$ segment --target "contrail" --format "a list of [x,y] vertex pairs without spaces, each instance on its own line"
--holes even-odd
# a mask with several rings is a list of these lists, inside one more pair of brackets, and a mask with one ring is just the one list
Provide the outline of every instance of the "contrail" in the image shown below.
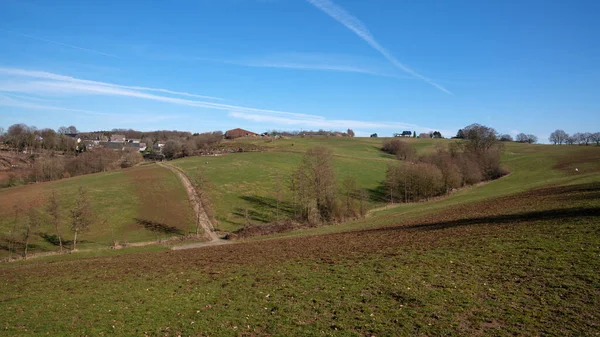
[[44,42],[58,45],[70,48],[84,51],[101,55],[114,58],[118,58],[118,56],[98,51],[82,47],[72,45],[60,42],[47,39],[26,34],[20,33],[5,29],[0,28],[0,30],[7,32],[25,37],[36,40]]
[[353,32],[381,54],[396,67],[414,77],[424,81],[429,84],[446,93],[453,95],[450,91],[426,77],[415,71],[402,63],[389,53],[384,47],[379,44],[364,24],[357,18],[350,14],[341,7],[328,0],[306,0],[311,4],[330,16]]

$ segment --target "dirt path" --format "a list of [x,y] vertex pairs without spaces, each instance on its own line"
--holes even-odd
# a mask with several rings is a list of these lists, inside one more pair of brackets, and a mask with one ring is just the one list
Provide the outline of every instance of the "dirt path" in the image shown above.
[[[185,187],[188,194],[189,199],[193,206],[196,218],[200,223],[201,226],[204,230],[211,244],[218,242],[222,244],[228,243],[228,241],[220,239],[214,231],[214,227],[210,220],[206,214],[201,202],[193,185],[185,173],[180,169],[168,163],[161,162],[157,164],[168,169],[177,174],[178,177]],[[202,244],[207,245],[207,242]],[[185,246],[191,246],[190,244]],[[176,250],[176,247],[172,248]],[[197,244],[201,245],[202,243]]]

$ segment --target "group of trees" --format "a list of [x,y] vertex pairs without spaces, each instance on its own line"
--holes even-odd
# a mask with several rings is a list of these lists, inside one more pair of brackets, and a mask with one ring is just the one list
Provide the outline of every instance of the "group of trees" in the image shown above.
[[549,141],[555,145],[559,145],[566,144],[571,145],[575,144],[584,145],[597,144],[595,145],[600,146],[600,132],[593,133],[589,132],[577,133],[570,135],[563,130],[557,128],[549,137]]
[[163,153],[167,159],[171,159],[190,156],[200,153],[206,153],[211,151],[223,140],[223,133],[219,131],[218,131],[204,133],[191,135],[186,137],[168,140],[162,150]]
[[31,168],[26,175],[23,175],[18,179],[11,180],[10,186],[34,182],[43,182],[82,175],[108,171],[135,166],[143,160],[142,155],[137,151],[133,149],[119,152],[107,149],[98,149],[91,152],[85,152],[75,156],[69,156],[54,154],[43,154],[35,157]]
[[22,123],[18,123],[10,126],[5,132],[3,128],[0,128],[0,142],[5,143],[15,150],[21,152],[31,152],[39,149],[61,151],[75,151],[77,148],[77,141],[69,135],[77,134],[77,129],[75,126],[61,127],[56,131],[49,128],[39,129],[34,126],[29,126]]
[[[390,164],[387,169],[385,185],[390,202],[402,201],[404,202],[417,201],[441,195],[461,186],[470,185],[486,180],[495,179],[507,173],[500,165],[500,156],[502,147],[495,129],[473,123],[462,130],[465,141],[451,144],[449,150],[439,146],[435,153],[429,156],[417,157],[414,149],[406,142],[399,140],[394,140],[394,145],[390,146],[391,142],[384,143],[383,150],[395,154],[402,162]],[[390,148],[396,149],[396,153],[389,151]]]
[[333,154],[330,149],[323,147],[313,147],[306,151],[298,168],[293,172],[290,183],[290,187],[293,198],[293,204],[296,210],[297,219],[315,225],[326,222],[342,221],[349,218],[353,218],[365,215],[368,196],[367,192],[357,188],[355,178],[347,177],[339,184],[332,166]]
[[[73,234],[73,240],[69,242],[72,250],[76,250],[78,237],[89,229],[97,220],[92,208],[88,192],[84,187],[79,187],[74,204],[68,211],[69,216],[64,218],[60,195],[56,191],[52,191],[44,205],[38,199],[32,200],[25,211],[21,205],[14,205],[14,211],[13,226],[10,232],[5,236],[4,241],[6,241],[9,252],[9,258],[12,258],[12,253],[18,253],[18,246],[22,246],[22,254],[23,258],[27,258],[31,239],[34,235],[43,235],[50,241],[58,245],[60,252],[63,252],[65,242],[61,228],[66,222]],[[36,231],[45,224],[49,225],[54,229],[55,233],[51,235],[47,233],[37,233]]]

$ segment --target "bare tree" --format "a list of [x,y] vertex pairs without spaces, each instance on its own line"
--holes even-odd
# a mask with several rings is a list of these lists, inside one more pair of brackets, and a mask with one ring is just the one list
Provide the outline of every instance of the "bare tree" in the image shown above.
[[27,220],[25,223],[23,236],[24,242],[24,258],[27,259],[28,252],[29,240],[31,236],[34,229],[40,226],[41,222],[41,216],[36,206],[32,204],[29,208],[27,212]]
[[335,193],[336,189],[335,174],[332,166],[333,154],[330,149],[322,147],[313,147],[306,152],[298,168],[294,173],[294,177],[296,200],[299,204],[301,218],[312,224],[316,224],[323,221],[329,221],[333,218],[335,207]]
[[567,138],[568,140],[569,136],[564,130],[558,129],[551,133],[549,137],[549,141],[556,145],[562,145],[563,143],[567,143]]
[[12,252],[16,253],[17,235],[17,231],[20,226],[20,221],[23,210],[20,205],[16,204],[13,206],[14,216],[13,221],[13,225],[12,229],[9,233],[9,259],[12,258]]
[[342,186],[342,193],[344,206],[345,216],[348,217],[355,216],[356,214],[354,204],[355,202],[357,186],[355,177],[349,176],[343,179]]
[[366,216],[367,212],[367,203],[369,199],[369,192],[365,189],[360,189],[358,192],[359,204],[359,208],[360,216],[362,217]]
[[178,142],[174,140],[170,140],[166,142],[164,147],[163,148],[163,153],[167,159],[171,159],[176,158],[181,151],[181,144]]
[[527,137],[529,136],[524,133],[519,133],[516,137],[516,142],[525,143],[527,143],[529,138]]
[[61,216],[60,211],[60,202],[58,193],[54,189],[48,199],[47,211],[50,216],[52,225],[54,225],[59,242],[60,252],[63,253],[63,248],[62,237],[60,229]]
[[499,136],[500,141],[506,142],[510,142],[514,141],[512,136],[508,134],[503,134]]
[[355,137],[355,133],[352,129],[348,129],[347,132],[348,136],[351,137]]
[[528,134],[527,137],[527,142],[530,144],[534,144],[538,142],[538,137],[532,134]]
[[67,127],[62,126],[57,129],[57,133],[61,135],[64,135],[69,133],[69,131]]
[[591,141],[595,143],[596,143],[597,146],[600,146],[600,132],[596,132],[596,133],[591,134]]
[[74,207],[71,211],[71,229],[74,234],[74,238],[72,248],[73,251],[75,251],[77,242],[78,234],[87,231],[91,227],[93,220],[93,213],[91,207],[91,203],[87,193],[88,193],[84,187],[80,186],[78,192],[76,203]]
[[67,128],[67,133],[70,134],[75,135],[73,134],[78,134],[79,132],[75,126],[72,125]]
[[470,148],[477,153],[481,153],[486,151],[497,144],[497,133],[495,129],[485,126],[478,124],[471,124],[463,129],[464,139],[468,140],[466,146]]

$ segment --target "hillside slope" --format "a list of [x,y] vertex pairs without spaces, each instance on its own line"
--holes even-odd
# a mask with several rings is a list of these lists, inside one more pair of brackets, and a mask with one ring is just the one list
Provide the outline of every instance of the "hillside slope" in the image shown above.
[[[48,198],[53,191],[57,192],[61,201],[61,223],[60,230],[67,241],[72,239],[70,211],[75,203],[79,186],[87,188],[95,218],[89,232],[82,233],[80,249],[109,247],[116,240],[122,243],[129,242],[149,241],[176,235],[184,235],[195,228],[195,219],[185,190],[175,174],[156,165],[149,165],[125,170],[88,175],[51,182],[5,189],[0,190],[0,232],[6,235],[15,230],[15,217],[18,213],[16,230],[19,235],[23,232],[22,226],[27,222],[27,210],[34,206],[43,213]],[[48,217],[43,215],[42,227],[32,229],[34,233],[31,243],[31,253],[57,251],[56,231],[50,224]],[[161,223],[164,228],[171,227],[176,228],[176,234],[147,229],[150,223]],[[1,254],[6,255],[8,247],[4,247]]]

